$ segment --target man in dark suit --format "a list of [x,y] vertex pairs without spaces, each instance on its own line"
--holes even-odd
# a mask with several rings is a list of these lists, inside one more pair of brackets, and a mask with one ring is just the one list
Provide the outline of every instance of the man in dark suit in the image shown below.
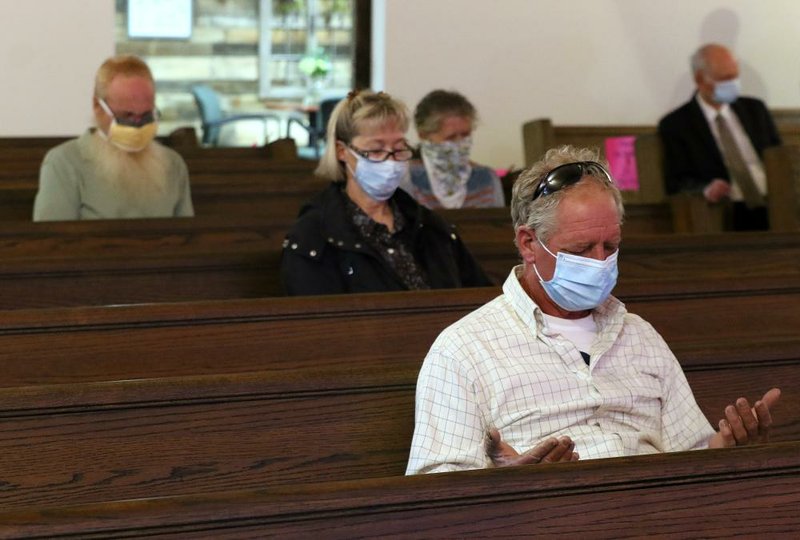
[[761,158],[765,148],[782,144],[774,123],[764,103],[758,99],[739,96],[739,71],[737,61],[728,49],[718,43],[701,46],[692,57],[691,64],[697,91],[691,100],[662,118],[658,127],[664,148],[665,187],[668,194],[683,192],[702,193],[707,201],[714,204],[729,197],[733,202],[733,230],[750,230],[769,229],[765,202],[766,192],[766,179]]

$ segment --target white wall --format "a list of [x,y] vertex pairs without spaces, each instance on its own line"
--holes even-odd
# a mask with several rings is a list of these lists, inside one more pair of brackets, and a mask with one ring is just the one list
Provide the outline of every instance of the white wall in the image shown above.
[[114,2],[110,0],[0,0],[0,71],[3,75],[0,87],[0,99],[2,114],[0,118],[0,136],[67,136],[79,134],[91,124],[91,101],[94,73],[102,61],[114,53]]
[[[493,166],[522,165],[521,125],[525,120],[548,116],[558,124],[654,124],[663,113],[686,100],[692,92],[687,59],[698,44],[714,40],[732,46],[740,56],[744,91],[764,98],[773,107],[800,107],[800,34],[796,27],[800,12],[798,0],[392,0],[373,0],[376,15],[375,47],[376,84],[406,101],[412,107],[428,91],[437,87],[459,89],[476,104],[483,121],[476,133],[475,159]],[[0,67],[4,76],[0,91],[2,113],[0,136],[70,135],[79,133],[90,124],[91,83],[96,67],[114,51],[114,2],[110,0],[0,0]]]
[[740,58],[744,92],[764,98],[771,107],[800,107],[800,33],[796,27],[800,18],[800,2],[794,0],[487,0],[373,0],[385,4],[385,90],[405,100],[412,107],[428,91],[439,86],[462,91],[477,107],[483,121],[475,135],[474,159],[498,167],[523,164],[521,125],[526,120],[548,116],[557,124],[655,124],[662,114],[687,100],[692,90],[687,59],[700,43],[716,40],[733,48]]

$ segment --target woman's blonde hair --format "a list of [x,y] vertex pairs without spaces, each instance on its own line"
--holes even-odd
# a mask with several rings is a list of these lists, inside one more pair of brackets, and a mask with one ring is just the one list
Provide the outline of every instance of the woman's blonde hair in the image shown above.
[[346,98],[339,102],[333,110],[327,126],[326,137],[326,149],[315,172],[316,176],[333,181],[345,179],[344,166],[337,157],[336,142],[341,141],[347,145],[357,136],[370,126],[382,125],[388,121],[394,121],[403,132],[407,131],[409,124],[409,113],[405,104],[384,92],[374,92],[370,90],[352,91]]

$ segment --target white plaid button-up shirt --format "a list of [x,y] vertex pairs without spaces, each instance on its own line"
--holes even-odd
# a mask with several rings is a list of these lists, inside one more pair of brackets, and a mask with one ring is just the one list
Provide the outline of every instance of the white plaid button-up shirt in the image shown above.
[[714,430],[698,407],[680,365],[659,334],[643,319],[627,312],[623,304],[612,296],[593,311],[599,333],[590,351],[591,363],[588,367],[571,341],[547,331],[540,309],[524,291],[517,277],[518,267],[513,270],[503,286],[503,294],[445,329],[434,342],[421,368],[416,389],[416,422],[407,475],[491,467],[483,445],[489,428],[496,427],[505,441],[522,453],[551,436],[571,436],[582,459],[589,459],[705,448]]

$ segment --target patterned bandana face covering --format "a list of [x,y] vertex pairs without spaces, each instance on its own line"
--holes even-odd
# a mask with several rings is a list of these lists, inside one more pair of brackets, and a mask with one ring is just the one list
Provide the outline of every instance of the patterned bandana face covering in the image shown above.
[[420,141],[420,150],[433,193],[445,208],[460,208],[466,196],[467,182],[472,172],[472,168],[469,159],[472,143],[472,137],[466,137],[456,141],[449,141],[438,143],[425,140]]
[[602,261],[577,255],[560,252],[555,256],[539,239],[539,242],[548,254],[556,258],[556,265],[554,274],[551,280],[544,281],[534,263],[534,270],[542,286],[553,301],[563,309],[573,312],[593,309],[600,305],[610,294],[616,283],[618,275],[617,259],[618,255],[618,250]]

